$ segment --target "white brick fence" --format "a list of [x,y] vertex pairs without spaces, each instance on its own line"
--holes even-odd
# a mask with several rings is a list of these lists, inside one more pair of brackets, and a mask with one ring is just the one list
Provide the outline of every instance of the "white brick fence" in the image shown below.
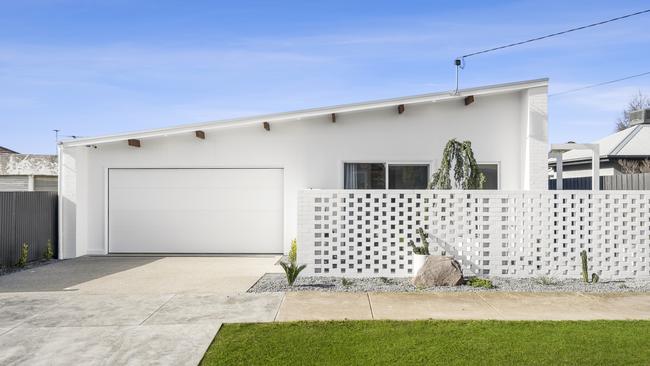
[[650,191],[507,191],[347,190],[306,190],[299,193],[298,237],[300,262],[308,264],[305,275],[360,277],[370,276],[403,277],[411,276],[411,251],[407,244],[410,239],[420,242],[415,230],[421,226],[430,234],[432,254],[444,252],[460,261],[465,273],[486,276],[526,277],[543,275],[558,278],[575,278],[581,276],[580,251],[585,248],[589,253],[590,272],[597,272],[603,279],[650,278]]

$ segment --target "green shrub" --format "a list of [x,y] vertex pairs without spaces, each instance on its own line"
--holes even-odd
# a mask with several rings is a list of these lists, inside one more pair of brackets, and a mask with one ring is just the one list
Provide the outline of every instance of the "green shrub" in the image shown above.
[[392,284],[396,283],[391,279],[386,277],[380,277],[381,282],[383,282],[385,284]]
[[297,243],[295,239],[291,242],[291,248],[288,256],[289,262],[279,262],[284,271],[288,282],[289,286],[292,286],[302,270],[306,269],[306,265],[297,265]]
[[17,266],[22,268],[23,267],[27,264],[28,260],[29,251],[29,247],[28,243],[23,243],[20,254],[19,259],[16,265]]
[[477,288],[482,288],[491,289],[495,288],[495,287],[491,280],[475,277],[473,277],[467,281],[467,285]]
[[51,240],[48,239],[47,246],[44,254],[44,258],[47,260],[51,260],[53,257],[54,256],[52,244]]
[[353,281],[346,278],[342,278],[342,280],[341,282],[344,287],[350,287],[353,283]]

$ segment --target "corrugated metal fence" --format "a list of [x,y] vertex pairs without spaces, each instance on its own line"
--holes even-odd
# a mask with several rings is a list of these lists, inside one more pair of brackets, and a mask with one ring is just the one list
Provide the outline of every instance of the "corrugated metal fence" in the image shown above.
[[616,175],[604,177],[605,179],[601,181],[601,189],[610,190],[650,190],[650,173],[642,173],[638,174],[632,174]]
[[[638,174],[622,174],[610,176],[600,176],[600,190],[650,190],[650,173],[640,173]],[[591,181],[591,177],[582,177],[578,178],[563,178],[563,190],[591,190],[592,186]],[[548,186],[550,190],[556,190],[557,184],[556,179],[550,179]]]
[[29,243],[29,261],[43,258],[47,245],[48,240],[51,240],[55,258],[57,256],[58,240],[58,208],[57,194],[53,192],[0,192],[0,265],[9,266],[17,263],[20,255],[20,251],[23,243]]

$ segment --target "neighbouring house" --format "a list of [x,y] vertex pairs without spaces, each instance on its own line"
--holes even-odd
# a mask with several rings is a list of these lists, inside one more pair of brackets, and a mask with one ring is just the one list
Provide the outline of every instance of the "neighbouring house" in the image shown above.
[[[632,120],[629,127],[623,130],[607,136],[595,142],[599,146],[600,162],[600,176],[609,176],[632,173],[629,166],[632,161],[642,165],[646,159],[650,159],[650,108],[640,116],[647,115],[647,117]],[[569,150],[562,154],[563,178],[572,178],[591,177],[592,171],[592,151],[584,149]],[[556,178],[556,158],[550,158],[549,165],[551,178]]]
[[60,254],[65,258],[90,254],[129,253],[281,253],[287,251],[290,240],[297,236],[298,210],[298,192],[307,188],[369,190],[399,189],[403,190],[424,189],[433,170],[437,168],[445,145],[449,139],[470,140],[477,160],[488,177],[486,188],[505,190],[545,190],[547,186],[547,78],[461,90],[457,93],[443,92],[244,118],[65,141],[60,144],[61,178],[60,207],[61,211]]
[[48,191],[57,192],[58,188],[58,164],[56,155],[22,154],[4,147],[0,147],[0,191]]

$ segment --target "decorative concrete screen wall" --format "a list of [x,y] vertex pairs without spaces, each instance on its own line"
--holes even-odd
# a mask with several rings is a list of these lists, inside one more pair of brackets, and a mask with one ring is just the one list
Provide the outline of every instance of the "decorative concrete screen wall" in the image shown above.
[[299,193],[298,241],[300,262],[308,264],[306,275],[358,277],[378,276],[393,277],[411,277],[412,252],[407,244],[409,240],[420,241],[415,229],[422,226],[430,235],[431,253],[451,255],[461,262],[465,274],[511,277],[550,276],[558,278],[576,278],[581,274],[580,251],[586,249],[589,253],[590,272],[596,272],[606,279],[650,277],[650,191],[463,191],[391,190],[387,191],[337,190],[306,190]]

